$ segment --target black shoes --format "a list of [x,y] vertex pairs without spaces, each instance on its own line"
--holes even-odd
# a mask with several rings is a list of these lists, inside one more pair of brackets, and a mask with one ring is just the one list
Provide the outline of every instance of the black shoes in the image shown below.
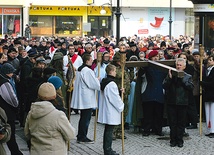
[[176,145],[180,148],[184,147],[183,146],[183,143],[170,142],[170,146],[173,147],[177,146]]
[[175,147],[177,145],[176,142],[170,142],[170,146],[173,147]]
[[164,136],[164,133],[162,132],[157,132],[159,133],[155,133],[155,135],[162,136]]
[[190,125],[185,128],[187,129],[197,129],[197,124],[193,125]]
[[142,134],[142,136],[149,136],[151,134],[149,132],[145,132],[145,130]]
[[184,147],[183,146],[183,143],[179,143],[176,145],[180,148]]
[[205,134],[205,136],[208,136],[210,138],[214,138],[214,133],[208,133],[210,134]]
[[109,152],[104,153],[104,155],[118,155],[120,154],[116,153],[117,152],[112,150]]
[[183,135],[183,137],[189,137],[189,134],[186,132],[184,132]]
[[87,138],[83,140],[77,140],[77,143],[84,144],[94,144],[94,141],[91,140]]

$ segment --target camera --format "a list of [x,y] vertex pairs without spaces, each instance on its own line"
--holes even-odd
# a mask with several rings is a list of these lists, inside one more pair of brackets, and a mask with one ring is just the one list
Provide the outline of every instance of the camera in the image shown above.
[[0,124],[0,134],[5,134],[6,132],[6,128]]

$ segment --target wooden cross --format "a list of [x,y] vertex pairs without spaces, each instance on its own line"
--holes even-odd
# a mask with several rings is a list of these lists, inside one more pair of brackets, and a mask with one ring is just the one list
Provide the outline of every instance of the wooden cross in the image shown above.
[[175,60],[171,60],[157,61],[146,60],[144,61],[126,61],[125,66],[128,67],[141,67],[152,66],[157,68],[164,72],[168,73],[169,70],[171,70],[172,74],[173,75],[178,77],[181,78],[184,76],[184,72],[182,71],[178,71],[176,68],[172,67],[169,66],[175,66]]

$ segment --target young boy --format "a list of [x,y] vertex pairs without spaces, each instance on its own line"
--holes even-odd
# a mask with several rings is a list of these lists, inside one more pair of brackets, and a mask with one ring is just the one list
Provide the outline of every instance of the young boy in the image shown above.
[[122,112],[124,108],[124,104],[119,94],[118,88],[115,82],[114,81],[116,74],[116,67],[113,65],[109,64],[106,68],[107,77],[102,80],[101,83],[101,92],[98,117],[98,122],[101,123],[105,124],[104,134],[103,139],[103,143],[104,155],[120,155],[113,151],[112,148],[112,137],[114,126],[121,124],[121,112]]

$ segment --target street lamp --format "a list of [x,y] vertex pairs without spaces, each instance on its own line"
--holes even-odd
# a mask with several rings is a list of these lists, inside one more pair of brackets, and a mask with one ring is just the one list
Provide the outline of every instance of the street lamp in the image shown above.
[[[120,18],[121,14],[120,9],[120,5],[119,1],[121,0],[117,0],[117,5],[115,14],[116,18],[116,41],[117,45],[118,45],[120,38]],[[104,5],[110,5],[111,7],[111,12],[112,10],[112,0],[111,3],[106,3],[102,5],[101,4],[102,8],[100,12],[100,14],[104,15],[105,13],[106,15],[106,10],[104,9]]]
[[172,18],[172,0],[170,0],[170,9],[169,22],[168,20],[169,24],[169,35],[170,41],[172,38],[171,32],[172,30],[172,21],[173,23]]
[[101,15],[105,15],[106,13],[106,11],[104,7],[106,5],[111,6],[111,11],[112,9],[112,4],[108,3],[105,3],[101,5],[102,8],[100,12]]
[[117,4],[116,11],[115,16],[116,14],[116,39],[117,47],[120,39],[120,18],[121,14],[120,9],[120,5],[119,0],[117,0]]

